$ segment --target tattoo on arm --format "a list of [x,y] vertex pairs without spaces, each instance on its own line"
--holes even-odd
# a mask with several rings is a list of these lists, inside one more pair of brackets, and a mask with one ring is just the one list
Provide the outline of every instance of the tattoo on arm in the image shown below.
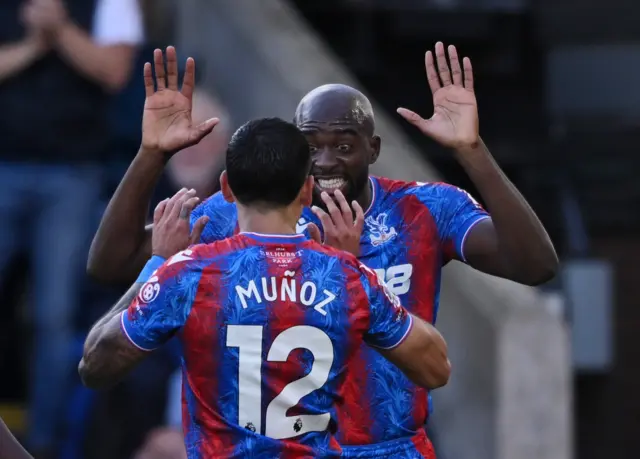
[[145,357],[148,353],[138,348],[130,342],[121,330],[120,323],[120,314],[126,310],[137,294],[142,284],[136,282],[124,295],[92,328],[85,342],[83,356],[78,369],[84,384],[92,388],[99,388],[111,385],[117,382]]

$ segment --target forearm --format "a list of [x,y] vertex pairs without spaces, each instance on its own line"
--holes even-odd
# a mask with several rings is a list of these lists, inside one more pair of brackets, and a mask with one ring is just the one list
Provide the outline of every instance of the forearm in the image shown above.
[[422,329],[421,331],[424,336],[424,344],[421,357],[422,365],[425,370],[422,374],[422,385],[429,389],[435,389],[443,386],[447,384],[450,377],[451,367],[448,357],[448,351],[445,339],[433,325],[421,319],[414,315],[414,326]]
[[111,385],[119,380],[131,367],[126,364],[129,352],[127,347],[120,346],[124,338],[120,325],[120,314],[127,309],[140,289],[142,283],[134,283],[118,302],[101,318],[92,327],[85,341],[83,352],[83,356],[78,368],[81,379],[86,386],[93,388],[99,388]]
[[98,280],[109,283],[122,282],[132,282],[151,255],[151,248],[150,244],[151,232],[145,229],[146,219],[154,189],[162,173],[165,163],[162,153],[145,151],[141,148],[131,164],[106,208],[90,249],[87,267],[89,273]]
[[403,343],[390,350],[379,350],[379,352],[402,370],[409,379],[419,386],[428,389],[434,389],[446,385],[449,379],[451,371],[446,342],[440,333],[429,323],[412,314],[413,326]]
[[24,70],[36,61],[40,57],[44,54],[44,47],[35,39],[26,39],[22,41],[6,45],[0,46],[0,83]]
[[104,47],[97,44],[88,33],[70,21],[55,32],[54,36],[56,47],[61,56],[65,60],[78,71],[101,86],[106,90],[115,92],[122,88],[130,78],[133,55],[133,48],[129,45],[119,45]]
[[504,265],[500,274],[513,280],[528,284],[538,284],[549,280],[555,273],[558,263],[557,255],[547,232],[535,213],[521,194],[499,167],[483,142],[481,141],[478,146],[457,152],[458,160],[473,182],[490,212],[497,237],[498,253]]

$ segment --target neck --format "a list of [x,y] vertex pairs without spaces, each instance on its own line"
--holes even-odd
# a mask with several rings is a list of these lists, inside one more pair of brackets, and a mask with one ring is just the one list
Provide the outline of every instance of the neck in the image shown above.
[[372,193],[372,188],[371,181],[367,176],[367,181],[365,186],[360,194],[356,199],[356,200],[361,207],[365,213],[371,204],[373,195]]
[[299,218],[301,212],[296,212],[290,207],[280,209],[264,210],[260,210],[253,208],[249,208],[238,204],[238,223],[240,232],[250,232],[264,234],[296,234],[296,224]]

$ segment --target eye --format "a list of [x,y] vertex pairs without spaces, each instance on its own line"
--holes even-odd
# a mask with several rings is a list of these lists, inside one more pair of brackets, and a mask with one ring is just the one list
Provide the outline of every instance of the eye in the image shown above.
[[351,145],[345,144],[341,144],[337,146],[338,151],[339,151],[342,153],[347,153],[351,151]]
[[309,148],[309,150],[311,154],[315,154],[318,150],[316,146],[312,145],[310,145]]

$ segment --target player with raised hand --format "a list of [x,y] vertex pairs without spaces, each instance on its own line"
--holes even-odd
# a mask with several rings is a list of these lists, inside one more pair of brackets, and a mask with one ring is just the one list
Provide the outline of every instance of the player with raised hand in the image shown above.
[[[146,237],[143,229],[141,236],[121,239],[119,229],[138,226],[145,228],[149,202],[166,163],[176,152],[197,143],[214,129],[220,120],[214,117],[194,127],[191,116],[193,95],[195,84],[195,60],[187,58],[181,89],[179,85],[177,56],[175,48],[170,46],[166,50],[166,63],[161,49],[154,50],[153,63],[145,63],[143,71],[146,100],[144,107],[142,125],[142,142],[139,151],[116,191],[104,214],[103,219],[91,246],[89,259],[100,259],[100,266],[90,267],[90,271],[97,275],[103,268],[110,272],[112,267],[116,267],[113,280],[128,282],[135,278],[147,258],[151,248],[150,227]],[[199,233],[206,222],[203,218],[194,226],[194,234]],[[118,261],[124,256],[130,261],[120,267]],[[194,197],[196,191],[183,189],[182,192]],[[139,198],[145,203],[140,213]]]
[[[491,216],[466,191],[441,183],[407,182],[369,175],[369,168],[380,155],[381,139],[375,133],[375,120],[371,104],[361,92],[344,85],[325,85],[311,91],[300,101],[295,114],[295,122],[309,142],[312,159],[311,173],[314,177],[313,208],[305,209],[296,226],[299,232],[319,233],[325,242],[350,251],[382,278],[410,312],[431,323],[435,323],[438,310],[441,268],[451,260],[461,261],[478,270],[529,285],[537,285],[551,278],[557,268],[557,256],[544,228],[526,201],[497,165],[479,136],[478,113],[470,62],[459,65],[456,49],[450,46],[448,61],[443,43],[437,43],[434,52],[428,51],[425,58],[426,71],[434,100],[434,115],[427,121],[404,109],[399,112],[421,128],[423,132],[451,149],[480,192]],[[344,389],[345,405],[340,409],[337,435],[345,456],[366,456],[402,454],[406,457],[432,456],[432,451],[424,429],[430,408],[426,390],[415,385],[375,352],[363,346],[354,360],[355,368]],[[134,219],[134,211],[144,215],[157,176],[164,166],[161,160],[153,164],[153,170],[145,170],[134,161],[121,185],[129,193],[114,196],[101,224],[101,231],[109,233],[112,240],[108,245],[100,232],[96,237],[89,264],[93,274],[106,281],[115,281],[133,265],[139,270],[150,253],[150,232]],[[218,193],[196,208],[192,214],[193,228],[204,215],[211,219],[202,232],[202,242],[221,240],[238,232],[237,207]],[[148,165],[158,156],[149,154]],[[118,246],[114,241],[125,241],[126,245]],[[343,209],[353,208],[353,216]]]
[[240,233],[225,240],[190,247],[172,256],[176,248],[187,246],[191,237],[188,219],[196,200],[183,193],[159,204],[155,210],[152,249],[154,254],[129,292],[89,331],[79,369],[84,383],[97,388],[117,381],[151,352],[176,334],[182,342],[185,410],[183,420],[188,458],[253,457],[340,457],[341,449],[333,435],[340,420],[340,407],[351,372],[360,372],[353,360],[364,342],[401,369],[417,385],[432,389],[446,384],[450,371],[444,339],[432,326],[408,313],[397,298],[378,278],[376,274],[347,252],[330,248],[296,233],[296,224],[303,209],[311,204],[315,179],[308,174],[312,163],[308,143],[296,126],[276,118],[251,121],[238,130],[229,144],[226,157],[227,171],[221,176],[222,194],[227,201],[235,202]]

